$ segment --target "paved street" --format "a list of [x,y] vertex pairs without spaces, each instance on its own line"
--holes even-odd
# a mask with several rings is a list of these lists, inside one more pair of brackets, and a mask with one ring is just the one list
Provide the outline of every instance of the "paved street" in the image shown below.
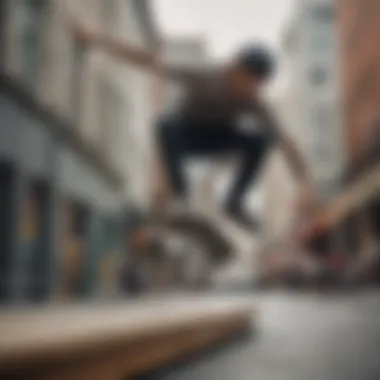
[[277,294],[261,295],[256,298],[260,313],[257,323],[257,332],[254,337],[213,353],[160,377],[165,380],[207,380],[211,379],[226,380],[241,380],[246,379],[269,380],[374,380],[380,379],[380,291],[372,291],[346,295],[295,295]]

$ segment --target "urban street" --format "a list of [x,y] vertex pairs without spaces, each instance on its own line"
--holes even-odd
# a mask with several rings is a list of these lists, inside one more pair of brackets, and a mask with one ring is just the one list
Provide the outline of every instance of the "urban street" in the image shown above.
[[6,380],[127,380],[140,379],[187,380],[380,380],[380,0],[0,0],[0,378]]
[[379,355],[380,351],[380,290],[370,290],[349,294],[307,294],[281,293],[252,295],[251,297],[257,308],[257,314],[253,319],[254,331],[251,337],[241,340],[177,368],[170,373],[158,376],[160,379],[171,380],[237,380],[254,379],[277,380],[378,380],[380,375]]

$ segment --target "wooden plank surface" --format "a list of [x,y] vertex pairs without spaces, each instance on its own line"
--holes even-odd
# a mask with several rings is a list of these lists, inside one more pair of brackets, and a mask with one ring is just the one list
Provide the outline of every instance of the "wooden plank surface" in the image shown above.
[[[27,370],[30,379],[32,369],[38,369],[38,378],[57,379],[57,367],[62,379],[84,378],[114,378],[140,372],[171,361],[177,357],[212,344],[250,325],[253,309],[251,302],[230,299],[188,298],[188,299],[145,302],[102,306],[50,307],[43,310],[11,311],[0,313],[0,371],[14,371]],[[107,377],[103,377],[102,371],[107,371]],[[40,372],[43,368],[44,374]]]

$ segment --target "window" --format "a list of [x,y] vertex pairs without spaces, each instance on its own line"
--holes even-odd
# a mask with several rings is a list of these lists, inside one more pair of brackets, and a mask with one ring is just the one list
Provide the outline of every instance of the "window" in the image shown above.
[[80,44],[74,41],[73,40],[72,49],[72,62],[71,73],[72,77],[71,94],[71,109],[74,123],[79,124],[80,122],[80,117],[83,95],[83,81],[84,55],[84,47]]
[[310,81],[313,86],[318,86],[326,84],[326,83],[328,80],[328,74],[326,69],[319,67],[311,70],[310,75]]
[[314,111],[314,124],[318,129],[322,130],[326,128],[330,129],[333,125],[334,121],[333,110],[332,112],[331,107],[324,105],[318,105],[320,106],[315,106]]
[[74,297],[79,295],[83,295],[86,290],[85,287],[85,267],[87,251],[90,243],[88,234],[90,222],[90,210],[87,205],[79,202],[69,200],[65,200],[62,204],[63,209],[62,213],[64,217],[64,229],[62,235],[62,251],[61,264],[60,268],[61,272],[59,289],[62,295],[70,297]]
[[326,141],[316,141],[314,144],[314,148],[313,150],[316,161],[323,163],[327,163],[330,162],[331,157],[330,152],[328,145]]
[[99,148],[103,155],[112,162],[116,161],[118,153],[117,145],[119,137],[119,129],[121,120],[120,115],[122,111],[122,106],[121,99],[118,92],[108,80],[104,77],[100,77],[99,80],[98,96],[99,102],[98,110],[99,114],[98,136]]
[[49,287],[49,277],[50,273],[49,268],[51,260],[49,246],[49,217],[50,209],[49,205],[50,189],[47,183],[43,181],[32,181],[28,189],[27,195],[23,204],[22,232],[21,236],[23,260],[24,265],[22,271],[25,277],[25,292],[27,297],[32,300],[39,300],[44,298],[48,295]]
[[329,4],[321,4],[312,8],[311,13],[312,16],[314,20],[319,21],[317,22],[329,23],[333,22],[335,17],[335,8]]
[[333,46],[332,38],[330,33],[326,33],[326,31],[321,31],[312,36],[310,43],[312,52],[317,54],[320,53],[327,52],[331,51]]
[[329,161],[331,158],[332,149],[334,149],[334,136],[336,125],[335,126],[336,118],[336,114],[334,110],[331,106],[325,104],[315,105],[313,111],[311,124],[313,129],[312,134],[313,139],[312,143],[314,147],[314,153],[315,157],[318,161],[325,162]]
[[79,236],[84,237],[87,235],[88,230],[89,216],[89,212],[88,208],[84,205],[78,202],[72,202],[73,218],[72,231],[75,236]]
[[27,86],[34,87],[38,73],[38,69],[40,65],[41,53],[41,41],[43,34],[44,13],[46,9],[46,0],[20,0],[20,9],[22,17],[21,24],[21,53],[20,72],[21,78]]
[[116,252],[119,247],[121,240],[122,235],[121,232],[121,222],[114,217],[105,217],[104,220],[103,226],[104,248],[107,253],[111,251]]

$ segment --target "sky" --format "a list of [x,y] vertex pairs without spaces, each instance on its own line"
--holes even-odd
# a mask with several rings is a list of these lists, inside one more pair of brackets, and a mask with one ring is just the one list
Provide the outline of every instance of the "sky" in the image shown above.
[[211,55],[220,58],[226,57],[243,44],[250,41],[265,41],[275,48],[279,48],[281,44],[281,36],[285,26],[292,13],[293,0],[153,0],[153,5],[155,9],[158,23],[164,33],[168,35],[198,35],[205,36],[208,42]]

